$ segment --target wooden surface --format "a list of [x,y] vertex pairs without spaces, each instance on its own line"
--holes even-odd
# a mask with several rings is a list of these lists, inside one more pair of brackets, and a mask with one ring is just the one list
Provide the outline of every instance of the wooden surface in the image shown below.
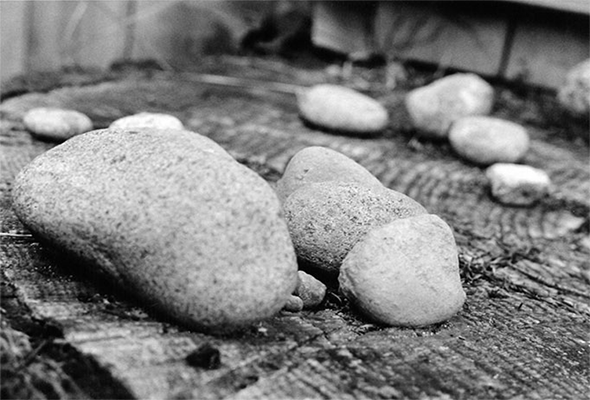
[[[0,174],[1,207],[2,323],[17,332],[24,331],[31,342],[44,344],[18,373],[28,372],[42,362],[49,364],[61,398],[111,398],[282,399],[309,398],[328,399],[448,399],[529,399],[581,399],[588,395],[590,314],[588,222],[590,177],[587,142],[562,133],[562,127],[576,128],[571,121],[549,121],[537,100],[522,98],[500,87],[494,115],[523,119],[533,138],[525,163],[547,170],[556,187],[540,204],[530,208],[507,208],[490,200],[483,170],[458,159],[446,144],[422,142],[413,137],[401,104],[404,91],[372,93],[391,111],[392,125],[382,136],[366,139],[329,134],[306,127],[298,117],[293,94],[278,93],[265,83],[252,88],[203,84],[197,75],[176,76],[157,72],[150,78],[143,74],[120,77],[96,84],[91,76],[85,86],[60,88],[44,93],[28,93],[5,100],[0,105]],[[141,111],[169,112],[181,118],[187,127],[210,137],[271,182],[276,181],[291,155],[310,144],[328,146],[350,156],[371,170],[385,185],[412,196],[433,213],[439,214],[453,227],[460,252],[461,277],[468,297],[463,311],[445,323],[422,329],[385,328],[360,319],[332,288],[327,302],[317,310],[282,314],[237,335],[221,337],[187,331],[135,301],[124,290],[84,275],[79,267],[32,238],[11,211],[9,198],[11,183],[20,168],[53,145],[34,139],[19,122],[25,110],[42,105],[54,105],[85,111],[100,128],[121,116]],[[320,77],[317,72],[242,64],[234,66],[232,74],[250,78],[263,76],[296,84],[309,83],[310,77]],[[221,367],[210,370],[189,365],[185,357],[206,342],[220,350]]]

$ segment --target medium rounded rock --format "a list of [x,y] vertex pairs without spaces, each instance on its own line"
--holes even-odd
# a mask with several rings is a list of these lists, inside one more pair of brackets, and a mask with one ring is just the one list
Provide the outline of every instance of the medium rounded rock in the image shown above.
[[165,129],[170,129],[183,130],[184,128],[183,123],[176,117],[168,114],[144,112],[120,118],[112,122],[109,127],[111,129],[133,129],[142,128]]
[[371,231],[352,249],[343,262],[339,279],[340,289],[361,313],[372,320],[388,325],[405,326],[422,326],[437,323],[448,319],[460,310],[466,297],[461,285],[457,250],[452,231],[448,225],[435,215],[421,215],[394,221]]
[[298,271],[299,281],[298,287],[294,293],[297,296],[303,301],[303,308],[314,308],[321,304],[325,296],[327,288],[323,283],[311,275],[303,271]]
[[389,120],[387,110],[377,101],[352,89],[332,84],[321,84],[305,90],[297,95],[298,105],[301,117],[315,125],[331,130],[359,134],[369,134],[379,132],[387,127]]
[[343,259],[354,245],[370,230],[398,219],[426,213],[425,209],[415,201],[401,193],[385,188],[378,190],[352,183],[332,181],[308,184],[291,194],[283,204],[284,213],[295,249],[298,257],[316,267],[328,271],[338,271]]
[[206,330],[226,330],[246,325],[273,315],[281,309],[297,286],[297,267],[295,254],[277,197],[271,187],[253,171],[243,166],[214,146],[208,148],[210,140],[193,132],[150,130],[101,130],[77,136],[38,157],[17,176],[13,190],[14,210],[25,225],[44,240],[85,260],[84,265],[93,265],[148,304],[190,327]]
[[40,137],[54,141],[64,141],[72,137],[93,129],[93,124],[89,117],[80,112],[73,110],[45,107],[30,109],[23,117],[23,122],[27,130]]
[[352,182],[371,187],[381,188],[383,187],[380,181],[362,166],[346,156],[334,150],[328,148],[317,146],[312,146],[304,149],[295,154],[288,163],[282,177],[277,183],[276,190],[280,200],[284,201],[288,196],[301,187],[307,184],[312,183],[331,181],[348,182]]
[[494,95],[494,90],[487,82],[475,74],[467,73],[458,73],[435,81],[428,85],[412,90],[406,95],[405,104],[414,127],[426,137],[437,138],[447,138],[450,125],[460,118],[473,115],[486,115],[490,113],[493,105]]
[[502,163],[498,163],[487,168],[486,175],[490,182],[492,196],[504,204],[522,206],[530,205],[534,203],[547,195],[550,185],[550,177],[542,170],[525,165]]
[[568,72],[563,86],[558,93],[558,99],[562,106],[573,114],[585,116],[587,119],[590,112],[590,59],[576,65]]
[[461,118],[453,124],[449,133],[449,142],[456,153],[475,164],[486,165],[497,163],[514,163],[523,158],[529,147],[529,137],[527,131],[521,126],[515,123],[492,117],[478,116]]

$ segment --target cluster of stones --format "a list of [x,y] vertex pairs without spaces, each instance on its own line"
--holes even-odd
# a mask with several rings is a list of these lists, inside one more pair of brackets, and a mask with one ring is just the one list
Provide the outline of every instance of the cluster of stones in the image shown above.
[[463,158],[479,166],[490,167],[486,174],[489,180],[492,196],[503,204],[523,206],[532,204],[547,194],[550,184],[547,174],[541,170],[518,164],[528,151],[530,143],[529,136],[525,128],[518,124],[490,116],[494,101],[494,90],[488,83],[475,74],[459,73],[438,80],[409,92],[405,100],[406,108],[416,130],[423,136],[434,139],[448,140],[454,151]]
[[298,258],[312,268],[325,272],[338,274],[341,291],[363,315],[380,323],[403,326],[421,326],[444,321],[460,310],[466,297],[460,282],[457,251],[452,232],[448,225],[437,216],[429,214],[419,203],[399,192],[386,188],[368,171],[353,160],[333,150],[321,147],[307,147],[293,156],[276,188],[279,197],[282,201],[284,214]]

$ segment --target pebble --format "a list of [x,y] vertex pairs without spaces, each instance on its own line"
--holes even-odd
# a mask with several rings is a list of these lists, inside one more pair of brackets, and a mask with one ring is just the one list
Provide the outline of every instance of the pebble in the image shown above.
[[298,312],[302,311],[304,307],[304,303],[302,299],[298,296],[294,295],[291,295],[287,301],[283,308],[284,311],[293,312]]
[[460,118],[473,115],[486,115],[491,112],[494,100],[494,89],[484,80],[475,74],[467,73],[458,73],[437,80],[428,85],[412,90],[406,95],[405,104],[414,127],[425,137],[436,139],[442,139],[447,138],[449,128],[453,122]]
[[45,107],[30,109],[23,117],[23,122],[27,130],[39,137],[52,141],[61,142],[69,139],[74,136],[93,130],[93,124],[89,117],[80,112],[73,110]]
[[292,193],[306,184],[329,181],[352,182],[371,187],[381,188],[383,187],[380,181],[362,166],[350,158],[334,150],[325,147],[315,146],[311,146],[303,149],[294,155],[289,162],[286,167],[282,177],[277,183],[276,191],[282,202]]
[[361,93],[346,87],[330,84],[320,84],[304,90],[298,94],[297,98],[300,115],[305,120],[313,124],[326,129],[346,133],[361,134],[372,134],[382,131],[388,126],[389,118],[387,110],[377,101]]
[[298,281],[296,257],[286,224],[282,217],[280,204],[272,188],[256,173],[237,162],[209,139],[193,132],[146,129],[138,130],[112,130],[106,129],[80,135],[42,154],[20,172],[13,186],[13,208],[23,223],[40,239],[83,259],[82,266],[96,267],[120,284],[121,290],[129,291],[157,310],[193,329],[216,332],[233,330],[272,316],[281,310],[297,286]]
[[172,129],[183,130],[184,128],[183,123],[176,117],[168,114],[160,113],[153,113],[144,112],[120,118],[112,122],[109,127],[111,129],[124,129],[143,128],[166,129]]
[[484,116],[473,116],[463,118],[455,122],[452,126],[449,133],[449,139],[451,146],[455,152],[464,158],[476,164],[485,166],[497,163],[515,163],[523,158],[529,147],[529,136],[525,128],[515,123],[497,118]]
[[461,284],[457,249],[451,228],[436,215],[420,215],[413,217],[396,220],[388,224],[372,230],[352,249],[343,262],[339,279],[340,288],[343,293],[360,312],[369,319],[386,325],[415,327],[428,325],[445,321],[461,310],[466,296]]
[[378,190],[353,183],[332,181],[308,184],[291,194],[283,204],[284,213],[295,249],[298,257],[316,268],[330,272],[337,272],[348,251],[371,229],[388,223],[396,219],[427,213],[425,209],[417,202],[401,193],[385,188]]
[[574,66],[567,74],[564,84],[558,91],[558,100],[563,107],[573,114],[588,117],[590,112],[590,58]]
[[497,163],[487,168],[486,175],[490,182],[492,196],[500,202],[507,205],[524,206],[530,205],[547,196],[551,182],[547,173],[542,170],[525,165],[512,164],[506,163]]
[[313,308],[319,306],[322,302],[325,296],[327,288],[323,283],[311,275],[301,270],[298,271],[299,279],[299,284],[294,294],[303,300],[303,308]]

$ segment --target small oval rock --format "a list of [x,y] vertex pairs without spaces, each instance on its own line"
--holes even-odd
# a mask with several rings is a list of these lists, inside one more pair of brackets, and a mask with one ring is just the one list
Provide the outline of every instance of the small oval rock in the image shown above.
[[441,322],[450,318],[461,309],[466,297],[461,284],[456,244],[450,227],[436,215],[420,215],[413,217],[400,219],[370,231],[350,252],[344,260],[339,277],[340,289],[361,313],[372,320],[388,325],[401,326],[423,326]]
[[449,133],[449,141],[454,151],[464,158],[476,164],[487,166],[496,163],[514,163],[523,158],[529,147],[529,137],[527,131],[521,126],[512,122],[496,118],[484,116],[464,117],[454,123]]
[[40,137],[46,139],[59,142],[67,140],[72,137],[92,130],[93,126],[92,122],[89,117],[82,113],[74,110],[46,107],[30,109],[23,117],[23,122],[27,130]]
[[354,245],[370,230],[398,219],[426,213],[425,209],[417,202],[401,193],[385,188],[377,190],[353,183],[333,181],[307,184],[289,196],[283,205],[284,213],[295,249],[298,257],[318,268],[333,272],[338,271],[343,259]]
[[486,115],[490,113],[493,105],[494,91],[491,85],[477,75],[469,73],[458,73],[437,80],[428,85],[412,90],[406,95],[405,102],[406,108],[414,127],[426,137],[438,139],[447,137],[449,128],[453,122],[460,118],[472,115]]
[[277,183],[276,190],[280,200],[284,201],[288,196],[301,187],[307,184],[312,183],[331,181],[348,182],[352,182],[371,187],[381,188],[383,187],[380,181],[362,166],[350,158],[334,150],[324,147],[316,146],[312,146],[301,150],[293,156],[287,165],[282,177]]
[[389,120],[388,112],[379,102],[350,88],[331,84],[321,84],[302,91],[297,95],[299,111],[302,118],[320,127],[345,133],[364,134],[371,134],[382,131],[387,127]]
[[497,163],[487,168],[486,175],[490,182],[492,196],[502,203],[508,205],[524,206],[531,205],[547,195],[550,187],[550,179],[545,171],[525,165],[512,164],[506,163]]
[[144,112],[120,118],[112,122],[109,127],[111,129],[125,129],[142,128],[165,129],[170,129],[183,130],[184,128],[183,123],[176,117],[172,115],[161,113],[153,113]]
[[85,261],[82,265],[97,267],[126,290],[167,315],[192,328],[209,331],[231,330],[269,317],[280,311],[297,286],[297,265],[294,251],[278,200],[272,188],[257,174],[234,160],[211,144],[209,139],[188,131],[153,130],[110,130],[94,131],[75,137],[41,155],[18,174],[13,187],[13,207],[20,220],[37,236]]

